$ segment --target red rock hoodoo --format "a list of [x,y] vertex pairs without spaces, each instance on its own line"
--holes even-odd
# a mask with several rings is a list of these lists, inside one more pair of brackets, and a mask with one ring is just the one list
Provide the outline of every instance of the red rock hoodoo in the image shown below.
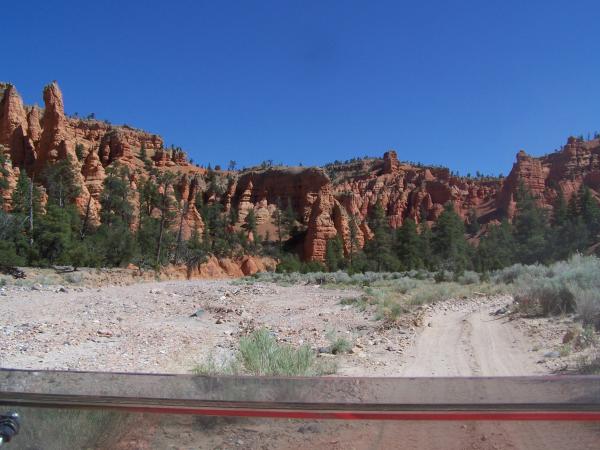
[[[9,158],[4,165],[9,187],[2,193],[4,208],[10,210],[10,199],[20,170],[24,170],[30,175],[38,174],[49,164],[67,158],[77,174],[76,181],[82,190],[75,202],[82,214],[89,212],[92,223],[99,223],[100,197],[107,169],[117,164],[130,168],[132,188],[142,179],[157,180],[148,171],[148,163],[159,172],[175,172],[178,182],[167,193],[178,200],[174,209],[178,229],[185,240],[195,232],[202,236],[204,224],[195,202],[198,195],[207,203],[221,202],[226,212],[236,208],[238,222],[231,229],[240,229],[250,210],[254,211],[260,236],[275,239],[283,210],[291,208],[295,214],[296,224],[303,238],[296,248],[306,260],[323,260],[328,239],[341,235],[346,253],[350,251],[350,222],[356,223],[358,245],[373,237],[367,223],[367,217],[374,206],[380,202],[392,227],[399,227],[407,217],[419,222],[436,220],[448,201],[465,220],[473,211],[481,223],[514,214],[516,191],[522,183],[549,209],[560,191],[567,199],[585,183],[597,198],[600,187],[600,139],[570,138],[560,151],[541,157],[533,157],[520,150],[510,173],[505,179],[487,177],[470,178],[453,176],[447,168],[418,166],[400,162],[394,149],[386,152],[382,159],[368,158],[327,165],[323,168],[309,167],[273,167],[235,172],[213,171],[214,178],[209,183],[206,170],[190,164],[184,151],[178,148],[165,149],[161,136],[126,126],[116,126],[102,121],[65,116],[62,92],[54,81],[43,90],[44,108],[25,106],[14,85],[0,83],[0,150]],[[205,265],[204,271],[252,273],[258,270],[256,261],[246,259],[234,270],[214,261]],[[135,214],[140,211],[139,196],[134,194]],[[76,150],[79,145],[84,157],[79,162]],[[142,148],[147,158],[141,159]]]

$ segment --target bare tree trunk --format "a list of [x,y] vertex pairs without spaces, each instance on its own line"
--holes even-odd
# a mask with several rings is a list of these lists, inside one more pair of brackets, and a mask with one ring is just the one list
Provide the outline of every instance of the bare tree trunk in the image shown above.
[[86,209],[86,211],[82,225],[80,236],[81,241],[85,238],[87,226],[89,219],[89,217],[92,197],[90,193],[87,204]]
[[165,210],[167,206],[166,203],[166,186],[165,191],[162,195],[161,216],[159,236],[157,249],[156,260],[156,267],[158,268],[160,265],[160,257],[162,246],[162,242],[164,231],[164,227],[166,211]]
[[184,216],[187,212],[189,207],[189,202],[185,201],[184,200],[184,204],[181,210],[181,214],[179,227],[176,246],[175,259],[177,262],[179,259],[179,253],[181,245],[182,237],[182,231]]
[[34,228],[33,205],[33,176],[34,178],[33,174],[31,180],[30,178],[29,191],[29,242],[31,248],[33,245],[33,232]]
[[164,214],[161,218],[160,227],[159,237],[158,242],[156,258],[156,267],[158,268],[160,265],[160,258],[164,228]]

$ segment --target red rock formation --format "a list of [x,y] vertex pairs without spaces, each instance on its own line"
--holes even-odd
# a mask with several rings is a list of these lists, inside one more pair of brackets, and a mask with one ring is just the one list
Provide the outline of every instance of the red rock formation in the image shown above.
[[40,110],[38,106],[34,105],[30,110],[27,116],[28,130],[28,135],[34,144],[37,144],[41,137],[42,130],[40,120],[41,122]]
[[13,85],[9,85],[5,88],[3,97],[0,103],[0,144],[7,146],[10,150],[10,155],[15,165],[21,165],[24,159],[24,142],[28,127],[26,114],[22,100],[16,89]]
[[4,177],[2,172],[6,173],[5,177],[8,187],[8,188],[0,192],[0,194],[3,200],[3,209],[10,212],[12,204],[12,195],[16,186],[19,175],[19,169],[12,166],[11,162],[7,159],[2,166],[3,171],[0,172],[0,179]]
[[54,163],[59,159],[59,147],[62,145],[65,149],[67,154],[71,154],[76,159],[74,149],[70,149],[67,141],[66,126],[67,122],[64,113],[64,107],[62,93],[55,81],[44,88],[44,95],[45,111],[44,111],[42,132],[36,150],[35,172],[39,174],[43,171],[46,165]]
[[171,161],[176,165],[181,166],[185,166],[189,165],[189,163],[187,159],[187,155],[182,150],[178,149],[174,149],[171,156]]
[[[82,191],[76,202],[82,214],[90,209],[93,220],[97,220],[100,206],[98,202],[107,166],[118,163],[129,167],[131,187],[135,188],[138,179],[156,179],[147,172],[147,162],[139,159],[142,146],[158,171],[176,173],[179,203],[174,207],[184,239],[204,229],[204,222],[195,207],[195,196],[201,191],[207,204],[222,203],[227,211],[238,208],[238,223],[230,231],[238,230],[250,210],[254,210],[261,235],[275,236],[277,212],[290,204],[296,215],[296,223],[306,236],[299,245],[306,259],[323,260],[327,241],[338,235],[343,239],[345,253],[350,249],[350,220],[357,224],[357,240],[360,246],[373,235],[365,221],[375,205],[380,201],[393,228],[400,227],[405,219],[435,221],[448,201],[464,219],[473,209],[482,224],[496,220],[505,212],[512,218],[516,189],[522,183],[536,195],[542,205],[549,207],[560,191],[568,198],[585,183],[597,197],[600,190],[600,139],[585,141],[571,137],[561,151],[539,158],[520,152],[509,176],[505,179],[470,179],[454,176],[445,168],[416,166],[399,162],[395,150],[386,151],[382,159],[364,159],[329,165],[325,168],[279,167],[235,173],[215,173],[222,188],[208,192],[203,170],[190,165],[181,149],[165,150],[160,136],[125,126],[114,126],[106,122],[65,117],[62,93],[55,82],[44,88],[45,110],[41,118],[39,108],[25,106],[13,85],[0,84],[0,142],[13,162],[6,164],[13,187],[19,167],[38,175],[48,164],[69,157]],[[252,273],[255,269],[251,260],[234,269],[226,263],[212,261],[205,266],[221,272]],[[138,219],[139,196],[134,188],[131,199],[134,211],[134,229]],[[77,144],[83,145],[85,157],[82,165],[77,159],[75,149]],[[5,200],[10,198],[10,189],[0,194]],[[173,188],[169,188],[169,195],[175,197]]]
[[89,206],[91,216],[95,221],[99,218],[100,206],[99,200],[103,187],[103,182],[106,176],[104,168],[95,149],[91,149],[85,159],[82,169],[82,174],[84,178],[85,185],[91,198],[86,206],[86,212]]
[[[306,236],[304,243],[304,257],[310,260],[323,261],[325,256],[327,240],[334,238],[338,233],[333,220],[333,216],[334,208],[339,205],[332,194],[330,185],[325,185],[319,191],[317,199],[313,206],[308,222],[308,226]],[[345,227],[340,230],[341,235],[344,231]],[[340,227],[343,221],[340,217]]]
[[175,165],[167,151],[163,149],[158,149],[154,155],[152,159],[154,160],[156,166],[159,167],[166,167]]
[[393,174],[398,172],[400,164],[399,163],[396,152],[393,149],[383,154],[383,174]]

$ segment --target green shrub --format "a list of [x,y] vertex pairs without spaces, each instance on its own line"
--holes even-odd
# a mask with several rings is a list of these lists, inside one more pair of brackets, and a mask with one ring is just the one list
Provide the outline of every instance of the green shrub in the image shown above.
[[466,271],[461,275],[459,276],[457,281],[461,284],[464,285],[476,284],[480,283],[480,275],[476,272],[470,271]]
[[352,348],[352,343],[342,336],[337,336],[335,332],[330,331],[327,336],[330,342],[329,351],[334,355],[346,353],[350,352]]
[[593,256],[587,256],[575,255],[567,261],[558,262],[549,267],[537,266],[520,266],[515,270],[516,265],[509,271],[505,270],[504,275],[518,273],[515,277],[505,277],[501,274],[497,275],[498,279],[512,279],[512,283],[516,286],[515,299],[519,304],[520,309],[527,314],[534,315],[545,315],[567,313],[576,311],[585,324],[600,325],[600,275],[600,259]]
[[335,372],[335,368],[326,366],[316,360],[316,353],[306,344],[296,348],[289,345],[279,344],[267,329],[263,328],[240,340],[239,357],[245,370],[252,375],[285,376],[309,376]]

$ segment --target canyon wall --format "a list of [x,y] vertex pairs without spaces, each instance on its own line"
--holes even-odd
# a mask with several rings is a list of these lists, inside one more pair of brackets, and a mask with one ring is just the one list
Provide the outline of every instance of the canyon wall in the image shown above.
[[[259,234],[274,239],[277,234],[282,211],[292,209],[303,240],[297,247],[306,260],[323,260],[327,240],[340,235],[346,252],[350,251],[350,229],[353,221],[360,247],[372,236],[367,221],[369,212],[380,201],[392,227],[398,228],[407,217],[419,222],[435,222],[447,202],[451,202],[458,214],[467,221],[475,217],[482,224],[514,215],[516,191],[522,183],[538,198],[541,205],[550,208],[560,191],[568,199],[585,183],[597,197],[600,190],[600,139],[585,140],[571,137],[561,151],[537,158],[520,151],[507,178],[471,178],[454,176],[448,169],[403,163],[392,149],[381,157],[327,165],[323,168],[307,167],[272,167],[235,172],[214,171],[210,181],[206,169],[191,165],[182,149],[165,149],[161,136],[126,126],[116,126],[102,121],[65,116],[62,92],[54,81],[43,89],[44,108],[25,106],[14,85],[0,83],[0,144],[7,160],[4,166],[9,188],[0,193],[4,200],[5,209],[11,210],[10,198],[21,170],[36,180],[42,180],[44,168],[66,158],[73,167],[80,192],[75,202],[82,215],[88,210],[92,225],[99,224],[100,196],[107,171],[117,165],[128,166],[131,186],[134,190],[142,179],[157,182],[157,173],[172,172],[177,179],[168,194],[179,199],[176,212],[183,237],[188,238],[195,231],[202,233],[205,225],[196,206],[196,198],[201,195],[204,203],[221,202],[225,211],[236,210],[238,222],[233,228],[240,228],[249,212],[253,210],[257,220]],[[139,198],[134,196],[134,210],[139,211]]]

